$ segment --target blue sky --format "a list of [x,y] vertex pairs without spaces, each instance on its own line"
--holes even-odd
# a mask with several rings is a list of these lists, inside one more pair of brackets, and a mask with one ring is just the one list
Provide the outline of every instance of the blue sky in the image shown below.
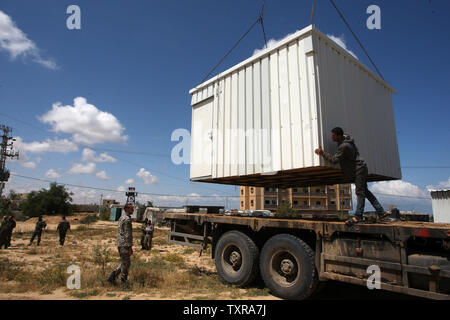
[[[175,143],[170,140],[171,133],[178,128],[190,129],[191,114],[189,90],[198,83],[258,16],[261,1],[216,1],[212,0],[172,1],[68,1],[60,0],[46,1],[0,0],[0,9],[4,20],[0,27],[0,123],[13,127],[24,156],[19,162],[8,161],[7,167],[16,174],[75,184],[116,190],[129,187],[125,180],[134,179],[132,185],[142,192],[163,194],[198,195],[238,195],[238,187],[195,183],[189,183],[189,165],[173,165],[169,155]],[[449,123],[450,73],[448,32],[450,28],[450,2],[443,0],[388,1],[336,0],[337,4],[375,61],[386,79],[399,93],[393,97],[395,119],[402,166],[450,166]],[[268,38],[277,40],[309,24],[312,1],[282,1],[266,0],[264,23]],[[372,191],[392,194],[427,197],[427,186],[450,187],[450,168],[404,168],[402,181],[372,185]],[[323,32],[339,38],[366,66],[371,65],[328,1],[317,1],[314,24]],[[103,131],[94,132],[70,116],[51,111],[54,104],[60,102],[60,106],[73,106],[76,97],[85,98],[80,103],[95,106],[94,114],[100,119],[108,113],[112,118],[105,120]],[[223,70],[247,58],[264,44],[262,33],[258,25],[217,70]],[[379,196],[384,204],[400,204],[402,209],[431,212],[430,201]],[[198,201],[225,204],[224,197],[198,199],[192,198],[146,196],[139,200],[152,200],[161,205],[178,205]],[[98,201],[101,194],[124,202],[125,196],[119,193],[73,188],[78,202]],[[73,3],[81,7],[81,30],[69,30],[66,26],[66,8]],[[48,184],[13,176],[6,190],[28,191]],[[373,3],[381,7],[381,30],[368,30],[366,8]],[[13,48],[1,42],[2,29],[12,26],[24,33],[15,36],[21,46]],[[101,151],[107,149],[147,153],[141,154]],[[229,198],[229,207],[238,207],[237,198]],[[55,127],[55,121],[62,118],[61,127]],[[95,149],[83,153],[87,145]]]

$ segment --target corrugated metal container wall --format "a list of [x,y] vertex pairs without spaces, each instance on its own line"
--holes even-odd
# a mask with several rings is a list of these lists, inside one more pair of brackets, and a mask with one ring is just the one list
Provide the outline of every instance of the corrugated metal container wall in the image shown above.
[[443,190],[441,191],[431,191],[432,203],[433,214],[433,218],[434,222],[439,223],[450,223],[450,190]]
[[392,90],[385,84],[373,76],[372,72],[363,66],[354,58],[346,53],[342,54],[342,49],[332,42],[324,35],[316,31],[314,46],[317,53],[316,57],[317,75],[320,89],[319,100],[321,115],[322,132],[326,135],[322,143],[328,152],[335,152],[337,145],[327,135],[333,127],[340,126],[349,134],[354,137],[360,153],[366,161],[369,169],[369,174],[378,174],[390,177],[401,178],[400,162],[397,143],[392,101]]
[[[317,30],[310,26],[286,38],[275,47],[259,53],[191,90],[192,98],[191,179],[208,182],[263,186],[295,186],[316,184],[330,184],[342,182],[339,171],[313,152],[317,147],[324,146],[326,151],[334,152],[337,147],[330,140],[330,129],[335,126],[342,126],[346,132],[354,135],[362,155],[367,159],[372,180],[396,179],[401,177],[391,99],[392,89]],[[301,171],[306,168],[320,170],[311,177]],[[289,177],[284,173],[292,173]]]

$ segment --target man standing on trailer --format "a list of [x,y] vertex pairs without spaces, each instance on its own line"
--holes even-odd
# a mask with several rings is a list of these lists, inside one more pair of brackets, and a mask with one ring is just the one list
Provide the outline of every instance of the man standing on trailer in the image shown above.
[[346,180],[355,182],[355,191],[357,198],[357,207],[354,216],[345,222],[348,226],[359,222],[363,220],[363,215],[365,203],[365,199],[367,198],[375,209],[379,219],[385,218],[386,214],[383,208],[374,195],[370,191],[367,186],[367,181],[368,169],[366,163],[363,158],[360,157],[358,149],[355,144],[353,139],[348,135],[344,135],[343,129],[339,127],[334,127],[331,132],[331,139],[339,144],[336,153],[332,155],[326,152],[320,147],[314,152],[334,164],[339,163],[343,175]]

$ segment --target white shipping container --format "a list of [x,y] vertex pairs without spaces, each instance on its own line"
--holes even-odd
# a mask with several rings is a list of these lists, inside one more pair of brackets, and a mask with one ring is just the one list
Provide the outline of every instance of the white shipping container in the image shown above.
[[344,183],[338,164],[334,166],[313,152],[320,146],[330,153],[335,153],[337,146],[330,138],[332,128],[338,126],[353,137],[362,157],[366,160],[369,170],[368,181],[400,179],[401,173],[393,111],[392,94],[396,92],[385,82],[329,38],[311,25],[281,40],[276,46],[262,51],[191,90],[192,102],[191,170],[190,175],[191,180],[239,185],[286,187],[325,184]]
[[436,190],[431,192],[432,203],[433,217],[433,221],[436,223],[450,223],[450,190]]

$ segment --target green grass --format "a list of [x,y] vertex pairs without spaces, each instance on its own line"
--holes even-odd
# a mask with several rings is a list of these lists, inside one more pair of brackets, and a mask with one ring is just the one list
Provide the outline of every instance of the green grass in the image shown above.
[[186,248],[185,250],[184,248],[183,254],[191,254],[195,252],[196,252],[196,250],[192,248]]
[[96,296],[98,295],[100,291],[96,288],[89,288],[91,289],[81,290],[71,290],[70,293],[71,296],[81,299],[84,298],[91,296]]

